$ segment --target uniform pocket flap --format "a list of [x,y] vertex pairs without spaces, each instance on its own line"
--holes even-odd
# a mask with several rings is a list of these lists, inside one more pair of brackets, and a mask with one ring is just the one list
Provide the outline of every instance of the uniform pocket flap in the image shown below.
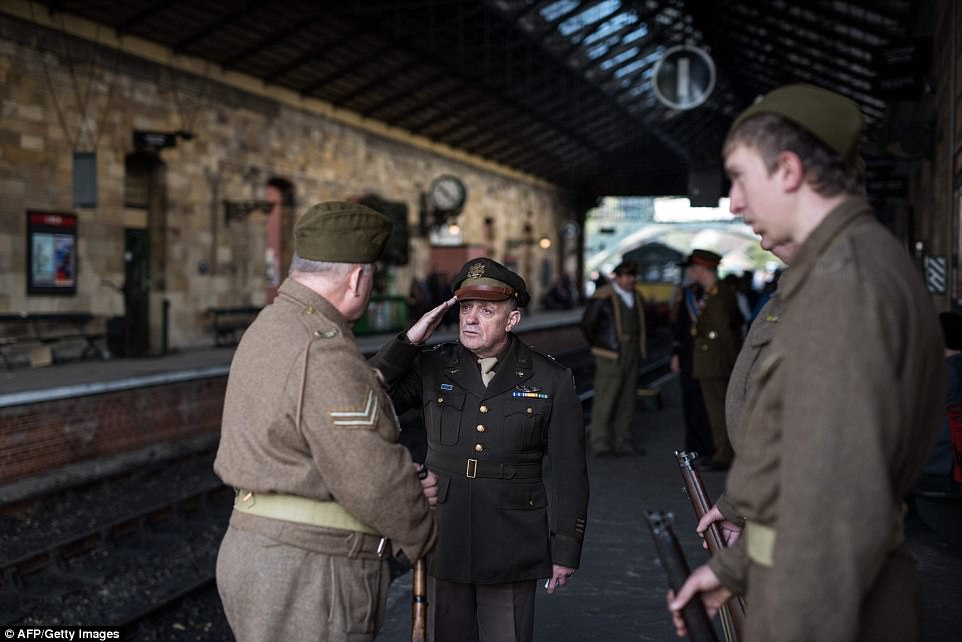
[[442,391],[437,392],[434,396],[427,398],[425,405],[434,404],[441,408],[448,406],[458,410],[462,410],[465,399],[465,392],[461,391]]
[[505,416],[510,416],[518,414],[527,416],[540,415],[542,416],[547,415],[550,408],[550,404],[547,400],[535,399],[513,399],[506,402],[504,412]]
[[520,483],[501,483],[499,492],[500,504],[501,509],[531,509],[544,508],[546,504],[546,494],[543,484],[539,483],[528,484]]

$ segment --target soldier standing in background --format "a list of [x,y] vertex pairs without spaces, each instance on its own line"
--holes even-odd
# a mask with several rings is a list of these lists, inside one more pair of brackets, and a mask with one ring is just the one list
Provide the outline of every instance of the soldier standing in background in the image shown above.
[[692,278],[701,287],[702,295],[695,303],[689,334],[693,337],[692,376],[699,384],[710,424],[714,449],[712,456],[697,460],[696,465],[700,470],[725,470],[730,466],[733,455],[725,424],[725,396],[730,375],[742,343],[742,324],[744,320],[739,310],[735,291],[730,284],[719,280],[717,272],[721,257],[717,253],[701,249],[694,249],[685,264]]
[[632,445],[630,430],[637,402],[637,385],[640,363],[646,354],[646,334],[644,301],[637,289],[637,263],[627,260],[614,268],[614,280],[598,288],[586,304],[581,323],[581,330],[590,345],[595,362],[594,388],[595,396],[592,404],[591,445],[594,456],[645,454],[643,450]]
[[938,324],[931,298],[901,244],[879,223],[866,201],[858,155],[863,119],[856,104],[843,96],[807,84],[776,89],[737,118],[724,145],[725,167],[731,181],[731,206],[770,246],[794,241],[800,247],[777,289],[785,309],[765,357],[755,368],[754,387],[739,428],[739,452],[728,478],[727,497],[746,522],[743,536],[693,572],[670,605],[680,635],[685,631],[679,609],[699,592],[712,613],[734,592],[745,594],[750,609],[744,641],[849,640],[910,642],[921,638],[921,595],[902,529],[903,500],[924,467],[940,418],[945,372]]
[[422,409],[428,441],[427,466],[440,477],[438,507],[440,534],[438,548],[429,558],[429,638],[437,642],[520,642],[532,640],[536,581],[546,577],[548,593],[562,587],[579,566],[587,516],[588,490],[582,410],[570,369],[528,347],[512,334],[530,297],[522,277],[487,257],[466,262],[452,282],[459,313],[459,342],[422,348],[455,298],[435,308],[380,351],[373,361],[384,373],[399,411],[411,407]]
[[398,443],[398,422],[381,378],[363,359],[350,328],[365,312],[372,288],[374,265],[392,229],[389,219],[356,203],[332,202],[313,206],[295,225],[295,258],[274,302],[265,307],[245,333],[232,360],[225,399],[221,439],[213,469],[224,482],[237,490],[233,513],[217,559],[217,583],[227,619],[239,642],[263,642],[269,640],[373,640],[383,621],[390,575],[387,558],[394,546],[414,562],[434,546],[438,526],[429,505],[437,500],[437,477],[431,474],[419,484],[415,466],[407,450]]

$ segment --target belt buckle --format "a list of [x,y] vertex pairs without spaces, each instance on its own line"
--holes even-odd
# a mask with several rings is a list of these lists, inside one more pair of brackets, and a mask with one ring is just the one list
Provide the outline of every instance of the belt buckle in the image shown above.
[[470,479],[476,478],[477,464],[479,460],[473,459],[468,459],[467,462],[466,473],[466,477]]

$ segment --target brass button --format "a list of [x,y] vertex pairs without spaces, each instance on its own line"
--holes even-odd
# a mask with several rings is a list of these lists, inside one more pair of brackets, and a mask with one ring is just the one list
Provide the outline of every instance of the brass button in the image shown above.
[[520,371],[516,371],[517,376],[524,376],[526,372],[518,370]]
[[482,444],[478,443],[474,447],[475,452],[480,453],[484,452],[484,447]]
[[529,414],[529,415],[533,413],[533,408],[527,406],[526,413]]
[[479,409],[480,413],[485,414],[488,412],[488,407],[485,405],[481,405]]
[[486,429],[484,425],[479,424],[476,428],[477,432],[481,433],[485,432]]
[[305,309],[305,313],[309,315],[313,315],[315,313],[315,309],[311,306],[307,306]]
[[444,402],[444,398],[442,397],[438,397],[437,399],[437,403],[439,404],[443,404]]
[[708,338],[713,340],[714,339],[717,337],[717,333],[713,330],[708,333]]
[[529,498],[529,506],[534,506],[534,504],[533,500],[530,500]]

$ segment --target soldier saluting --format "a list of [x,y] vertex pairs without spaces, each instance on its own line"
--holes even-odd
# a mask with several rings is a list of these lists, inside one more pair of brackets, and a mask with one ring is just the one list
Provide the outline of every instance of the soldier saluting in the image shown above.
[[[466,262],[451,284],[455,297],[426,314],[412,328],[383,348],[373,361],[383,372],[398,410],[413,407],[422,409],[428,442],[427,466],[439,476],[438,516],[440,532],[438,548],[429,560],[429,636],[437,642],[532,640],[536,580],[547,577],[548,593],[563,585],[579,565],[587,511],[588,491],[582,411],[570,370],[525,345],[512,334],[530,297],[523,278],[488,257]],[[459,342],[422,348],[448,308],[456,303],[459,311]]]

